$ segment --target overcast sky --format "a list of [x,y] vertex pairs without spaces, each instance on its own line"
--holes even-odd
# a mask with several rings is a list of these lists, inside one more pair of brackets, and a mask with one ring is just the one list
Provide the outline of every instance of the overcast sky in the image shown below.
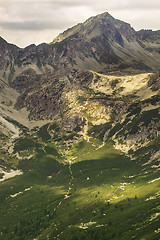
[[8,41],[22,47],[26,46],[32,43],[38,44],[44,42],[51,42],[59,33],[76,24],[84,21],[90,17],[105,12],[109,12],[114,17],[129,23],[137,30],[142,29],[151,29],[155,30],[160,29],[160,0],[0,0],[0,35]]

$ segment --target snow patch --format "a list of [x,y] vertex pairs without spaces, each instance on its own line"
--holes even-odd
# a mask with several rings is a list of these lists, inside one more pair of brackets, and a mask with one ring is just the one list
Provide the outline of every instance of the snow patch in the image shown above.
[[90,226],[96,224],[96,222],[91,222],[91,221],[87,223],[81,223],[78,227],[81,229],[86,229]]
[[16,193],[12,195],[9,196],[13,198],[15,197],[23,193],[24,192],[19,192],[17,193]]
[[153,180],[148,182],[150,185],[150,183],[154,183],[156,181],[160,180],[160,176],[159,178],[157,178]]
[[4,170],[0,169],[0,173],[4,175],[3,176],[0,180],[0,182],[2,182],[8,179],[12,178],[16,176],[21,175],[24,173],[19,170],[12,170],[9,172],[5,172]]

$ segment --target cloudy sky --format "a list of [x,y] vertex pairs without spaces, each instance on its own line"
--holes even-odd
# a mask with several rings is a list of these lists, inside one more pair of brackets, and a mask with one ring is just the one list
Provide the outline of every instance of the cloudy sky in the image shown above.
[[0,35],[8,41],[22,47],[26,46],[32,43],[38,44],[44,42],[51,42],[59,33],[72,26],[87,19],[92,16],[105,12],[109,12],[114,17],[129,23],[137,30],[144,28],[145,29],[151,29],[155,30],[160,29],[160,0],[0,0]]

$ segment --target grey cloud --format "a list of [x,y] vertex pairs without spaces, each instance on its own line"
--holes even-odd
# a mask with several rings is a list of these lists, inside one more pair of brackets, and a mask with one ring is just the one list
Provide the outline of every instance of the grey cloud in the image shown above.
[[68,26],[68,22],[66,23],[62,23],[48,22],[32,21],[26,21],[22,22],[7,22],[1,23],[1,27],[4,29],[10,30],[14,31],[12,30],[24,30],[37,31],[50,29],[57,30],[61,28],[66,27]]
[[146,9],[150,8],[155,9],[160,8],[160,1],[158,0],[140,0],[142,1],[136,0],[111,0],[113,1],[107,0],[58,0],[50,1],[52,0],[44,1],[42,0],[41,3],[46,4],[51,4],[52,6],[59,7],[66,6],[64,7],[77,6],[86,6],[95,9],[100,8],[98,9],[103,9],[104,12],[104,8],[107,8],[108,10],[121,9]]
[[[130,10],[134,11],[136,9],[140,9],[144,11],[146,9],[160,9],[160,0],[140,0],[142,1],[136,0],[80,0],[25,0],[6,0],[5,2],[3,1],[4,8],[6,9],[6,15],[11,18],[11,17],[23,21],[28,20],[41,21],[42,18],[47,19],[53,21],[54,18],[60,19],[66,17],[67,22],[69,17],[70,19],[73,12],[71,9],[76,8],[90,9],[93,13],[117,10],[121,11],[126,10]],[[83,17],[84,14],[82,9],[78,9],[80,10]],[[1,21],[1,15],[0,18]]]
[[64,0],[19,0],[0,0],[0,3],[7,6],[8,5],[28,5],[29,7],[30,3],[32,5],[37,4],[42,6],[42,5],[47,7],[47,5],[51,5],[54,7],[61,7],[80,6],[84,6],[94,8],[98,9],[97,8],[97,7],[102,8],[106,7],[109,9],[117,9],[136,8],[141,8],[145,9],[152,8],[160,8],[160,1],[158,0],[140,0],[142,1],[136,0],[111,0]]

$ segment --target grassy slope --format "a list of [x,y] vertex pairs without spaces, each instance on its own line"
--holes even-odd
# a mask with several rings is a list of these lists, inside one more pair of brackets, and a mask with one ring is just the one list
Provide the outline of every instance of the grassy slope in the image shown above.
[[[0,193],[0,239],[7,240],[13,239],[17,240],[28,239],[66,239],[115,239],[119,240],[138,239],[154,240],[159,239],[158,221],[160,217],[159,190],[159,181],[148,183],[153,179],[158,178],[158,173],[154,173],[153,170],[146,174],[138,162],[134,162],[124,156],[118,151],[113,148],[113,142],[108,142],[102,147],[96,150],[93,144],[98,146],[97,140],[93,139],[91,143],[84,142],[71,147],[70,152],[71,156],[77,158],[72,165],[67,164],[63,164],[63,157],[58,154],[52,139],[46,134],[47,128],[43,128],[40,132],[40,136],[35,134],[27,138],[16,143],[15,148],[23,157],[32,154],[33,158],[24,160],[19,163],[19,167],[24,173],[23,175],[7,180],[1,184]],[[47,138],[44,144],[43,140],[44,136]],[[25,148],[29,145],[29,150]],[[147,201],[150,197],[154,198]]]

